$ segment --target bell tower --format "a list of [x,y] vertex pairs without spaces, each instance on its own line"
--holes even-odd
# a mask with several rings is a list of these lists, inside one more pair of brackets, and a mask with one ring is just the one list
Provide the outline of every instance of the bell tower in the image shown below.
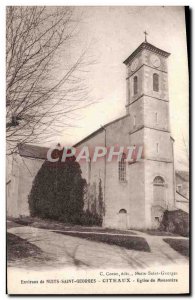
[[146,33],[145,31],[145,41],[124,61],[127,71],[126,81],[127,91],[127,95],[126,110],[130,117],[129,128],[129,139],[130,145],[142,145],[144,148],[144,155],[142,161],[129,165],[130,199],[130,210],[132,213],[130,217],[130,222],[132,226],[137,228],[144,227],[157,227],[161,219],[165,209],[173,210],[175,197],[174,186],[173,144],[170,133],[169,114],[168,73],[167,61],[170,53],[160,49],[147,42]]

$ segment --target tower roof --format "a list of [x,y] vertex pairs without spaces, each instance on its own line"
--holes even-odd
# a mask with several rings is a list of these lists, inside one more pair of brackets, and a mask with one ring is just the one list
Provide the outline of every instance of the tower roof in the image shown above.
[[159,54],[165,57],[167,57],[171,54],[167,52],[158,48],[151,44],[146,41],[145,41],[143,42],[142,42],[134,52],[122,63],[127,64],[128,64],[130,60],[132,60],[141,50],[146,49],[151,51],[157,54]]

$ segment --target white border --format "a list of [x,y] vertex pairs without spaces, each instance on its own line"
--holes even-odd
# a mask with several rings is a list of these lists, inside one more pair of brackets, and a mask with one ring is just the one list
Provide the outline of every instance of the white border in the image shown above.
[[[0,61],[1,69],[0,76],[1,82],[1,86],[0,113],[0,153],[1,161],[0,174],[1,178],[0,191],[1,198],[0,205],[0,225],[1,251],[0,260],[1,264],[0,273],[0,293],[1,299],[6,299],[7,297],[5,294],[5,228],[6,230],[5,223],[5,100],[4,102],[5,96],[5,7],[9,5],[71,5],[88,6],[103,5],[101,6],[109,5],[128,6],[126,5],[136,6],[141,5],[156,6],[154,5],[180,6],[189,5],[193,11],[195,1],[190,0],[186,1],[176,1],[164,0],[162,4],[158,1],[150,1],[138,0],[134,1],[126,0],[118,1],[120,0],[101,0],[97,1],[77,0],[70,1],[58,0],[54,1],[24,0],[16,1],[6,0],[1,0],[0,7],[0,35],[1,39],[0,44]],[[194,39],[193,20],[192,22],[192,38],[193,42],[192,45],[192,49],[194,49]],[[195,131],[192,130],[192,140],[195,140]],[[195,186],[195,176],[193,179],[192,186]],[[195,105],[193,103],[193,114],[195,109]],[[194,77],[192,83],[191,81],[191,85],[194,86]],[[193,100],[191,94],[191,102]],[[22,297],[24,299],[28,297]],[[166,297],[167,299],[172,297]],[[194,66],[193,63],[192,70]],[[193,204],[193,209],[195,206]],[[139,297],[134,298],[138,299]]]

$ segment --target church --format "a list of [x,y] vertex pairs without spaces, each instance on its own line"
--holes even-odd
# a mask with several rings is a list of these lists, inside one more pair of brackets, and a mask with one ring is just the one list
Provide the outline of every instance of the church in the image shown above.
[[131,164],[125,162],[125,158],[123,155],[120,161],[107,162],[105,159],[95,163],[91,162],[81,164],[82,173],[85,177],[88,183],[91,193],[86,204],[90,210],[93,201],[98,202],[98,188],[101,181],[104,198],[104,212],[103,227],[126,228],[152,228],[158,226],[165,209],[171,210],[175,209],[175,173],[174,169],[173,140],[170,133],[169,110],[168,79],[168,58],[170,53],[156,47],[145,40],[124,62],[126,69],[126,88],[127,92],[126,107],[126,115],[105,125],[75,145],[77,147],[100,145],[107,147],[116,144],[125,146],[134,145],[138,146],[144,145],[142,159]]
[[[168,71],[168,61],[169,53],[147,42],[146,38],[124,62],[126,69],[126,114],[119,118],[101,127],[73,146],[79,149],[87,145],[90,149],[99,146],[109,147],[117,144],[126,147],[134,145],[143,147],[142,159],[131,163],[127,162],[124,153],[119,161],[115,160],[108,162],[105,158],[94,162],[90,159],[80,163],[82,175],[87,180],[87,190],[84,208],[102,215],[103,219],[103,227],[124,229],[135,228],[157,228],[165,210],[173,210],[177,209],[173,145],[174,141],[171,136],[169,114]],[[19,153],[15,159],[18,163],[18,167],[13,166],[15,177],[8,181],[7,192],[7,213],[11,216],[18,216],[29,215],[28,202],[28,195],[31,189],[33,179],[46,157],[47,148],[30,145],[24,145],[19,148]],[[103,209],[100,205],[100,199],[103,204]]]

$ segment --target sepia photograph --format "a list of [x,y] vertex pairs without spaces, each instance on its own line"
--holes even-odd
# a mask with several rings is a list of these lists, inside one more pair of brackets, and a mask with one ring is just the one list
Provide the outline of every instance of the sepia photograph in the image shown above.
[[6,205],[7,291],[8,295],[31,294],[77,294],[106,295],[119,294],[189,294],[190,276],[189,250],[190,228],[189,120],[189,31],[189,7],[176,6],[9,6],[5,8],[6,22]]

